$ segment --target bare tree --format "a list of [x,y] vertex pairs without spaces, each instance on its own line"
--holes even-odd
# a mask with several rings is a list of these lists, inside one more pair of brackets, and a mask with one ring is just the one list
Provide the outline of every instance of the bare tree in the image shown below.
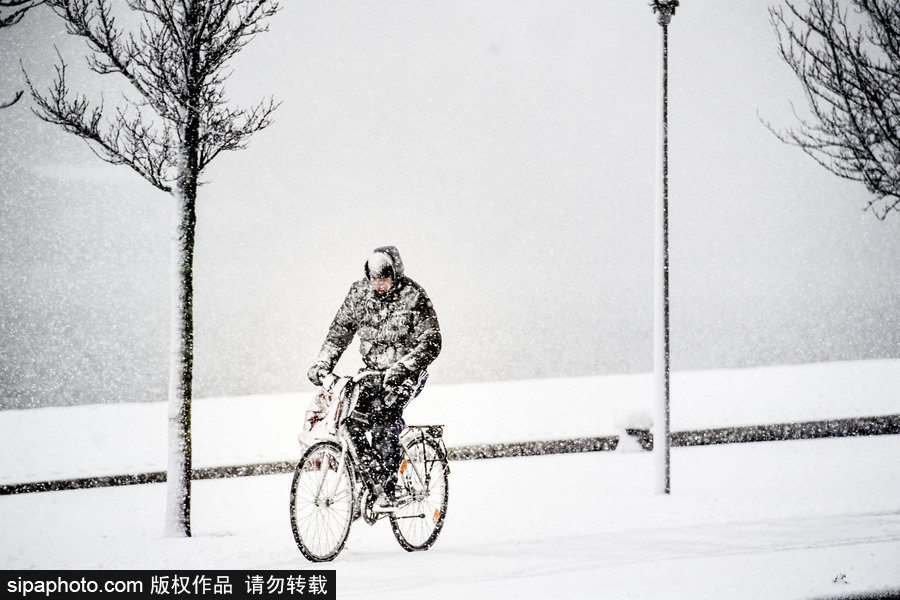
[[784,0],[784,6],[770,7],[770,17],[778,37],[780,54],[799,79],[804,90],[809,110],[806,117],[795,111],[799,126],[787,131],[778,131],[770,124],[766,124],[782,141],[797,146],[831,172],[841,177],[863,183],[873,197],[866,205],[881,220],[892,211],[900,211],[900,4],[895,0],[808,0],[804,11],[794,1]]
[[271,115],[277,106],[271,98],[249,109],[228,108],[225,95],[226,65],[256,34],[268,30],[263,22],[280,8],[273,0],[128,0],[126,6],[140,23],[129,33],[119,28],[109,0],[45,0],[65,22],[69,33],[86,39],[89,49],[89,66],[98,75],[121,75],[137,98],[124,100],[114,108],[72,92],[66,82],[66,65],[61,56],[52,88],[42,94],[26,75],[38,116],[86,140],[97,156],[110,163],[130,167],[158,189],[174,196],[176,211],[176,230],[173,237],[174,262],[172,343],[168,405],[169,434],[168,497],[166,512],[166,534],[190,537],[191,463],[191,413],[193,366],[193,266],[196,218],[195,205],[202,172],[222,151],[243,149],[251,135],[269,125]]

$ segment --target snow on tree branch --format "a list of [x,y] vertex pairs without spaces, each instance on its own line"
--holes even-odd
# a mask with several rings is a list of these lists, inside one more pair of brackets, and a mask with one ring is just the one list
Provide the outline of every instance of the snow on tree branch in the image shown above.
[[178,173],[176,145],[189,143],[184,134],[186,125],[194,119],[199,121],[197,177],[220,152],[245,148],[252,134],[268,126],[277,104],[270,97],[249,109],[226,107],[224,87],[228,76],[226,63],[258,33],[268,30],[263,22],[280,8],[270,0],[239,0],[175,3],[158,0],[128,0],[127,7],[142,17],[138,31],[127,32],[118,26],[111,0],[45,0],[64,21],[69,33],[85,39],[89,47],[88,67],[100,75],[122,75],[139,98],[125,108],[111,108],[107,117],[102,99],[96,107],[85,95],[73,95],[65,81],[66,66],[61,56],[56,79],[49,91],[42,93],[28,80],[41,119],[63,126],[68,131],[89,141],[97,156],[110,163],[129,166],[157,188],[169,192]]
[[144,124],[140,117],[131,115],[125,109],[119,108],[105,126],[103,122],[104,108],[102,100],[98,106],[92,107],[91,102],[83,95],[76,95],[71,92],[66,81],[66,63],[61,60],[56,69],[56,78],[50,91],[45,95],[38,92],[26,73],[26,80],[38,109],[32,109],[38,117],[86,140],[94,153],[103,160],[112,164],[129,166],[160,190],[170,192],[170,171],[175,159],[173,142],[166,129],[157,134],[152,125]]
[[806,98],[807,112],[805,117],[794,107],[797,127],[781,131],[769,123],[765,124],[781,141],[799,147],[822,166],[838,176],[863,183],[873,197],[866,205],[881,220],[893,211],[900,211],[900,6],[891,0],[809,0],[807,11],[800,10],[795,2],[785,0],[782,6],[769,8],[771,20],[777,35],[780,55],[800,81]]

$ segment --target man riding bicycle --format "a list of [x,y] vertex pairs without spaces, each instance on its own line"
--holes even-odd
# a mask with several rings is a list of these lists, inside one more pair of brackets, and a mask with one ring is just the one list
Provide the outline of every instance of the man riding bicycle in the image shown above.
[[403,426],[402,412],[412,397],[418,394],[427,379],[427,368],[440,352],[442,340],[436,312],[424,288],[404,275],[404,267],[396,246],[384,246],[375,249],[364,265],[365,277],[353,283],[331,324],[315,363],[308,371],[308,379],[317,386],[330,374],[355,335],[359,335],[360,347],[364,369],[382,372],[382,378],[369,377],[362,381],[356,412],[348,426],[362,464],[368,469],[367,484],[371,497],[377,498],[374,510],[387,513],[396,508],[395,488],[402,452],[398,438]]

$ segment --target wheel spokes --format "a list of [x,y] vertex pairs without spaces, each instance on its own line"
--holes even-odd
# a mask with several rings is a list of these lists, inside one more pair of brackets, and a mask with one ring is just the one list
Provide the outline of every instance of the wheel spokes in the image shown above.
[[292,510],[292,523],[298,544],[305,555],[312,560],[329,560],[339,552],[347,536],[352,518],[352,481],[346,469],[339,467],[339,455],[336,449],[328,446],[323,446],[306,455],[295,475]]
[[445,464],[434,447],[426,443],[412,445],[409,456],[401,466],[399,477],[400,487],[404,494],[400,496],[401,505],[393,519],[395,531],[412,549],[422,549],[433,543],[436,532],[441,523],[446,505],[446,475]]

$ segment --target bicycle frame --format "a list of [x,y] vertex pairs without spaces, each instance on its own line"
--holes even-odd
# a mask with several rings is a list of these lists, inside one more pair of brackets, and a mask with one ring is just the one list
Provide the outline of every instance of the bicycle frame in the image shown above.
[[309,560],[316,562],[331,560],[340,552],[347,538],[352,521],[362,516],[370,526],[385,517],[389,517],[392,530],[401,547],[408,551],[421,551],[429,549],[439,534],[446,514],[449,467],[446,448],[443,441],[443,427],[439,425],[409,425],[400,433],[401,466],[397,474],[398,505],[390,511],[374,508],[374,497],[365,495],[371,481],[351,435],[348,420],[354,417],[361,379],[382,373],[367,371],[351,377],[330,376],[326,381],[326,390],[337,396],[330,404],[333,418],[326,428],[320,429],[314,443],[308,447],[296,469],[291,490],[291,524],[298,547]]
[[[363,371],[351,377],[345,377],[346,382],[339,391],[335,436],[341,447],[341,459],[337,467],[339,471],[349,461],[350,468],[359,476],[363,474],[364,468],[359,459],[358,451],[348,430],[347,423],[354,413],[358,399],[359,383],[368,376],[382,376],[379,371]],[[430,490],[430,473],[428,468],[424,474],[410,452],[411,446],[420,441],[424,443],[426,439],[432,440],[439,449],[440,458],[446,458],[446,449],[442,437],[442,426],[435,425],[421,426],[410,425],[400,435],[400,444],[402,452],[401,462],[411,467],[417,482],[426,490]],[[332,375],[331,389],[341,381],[339,377]],[[382,518],[389,513],[379,513],[373,516],[375,520]],[[372,515],[366,515],[369,522]],[[416,437],[410,439],[411,434]]]

